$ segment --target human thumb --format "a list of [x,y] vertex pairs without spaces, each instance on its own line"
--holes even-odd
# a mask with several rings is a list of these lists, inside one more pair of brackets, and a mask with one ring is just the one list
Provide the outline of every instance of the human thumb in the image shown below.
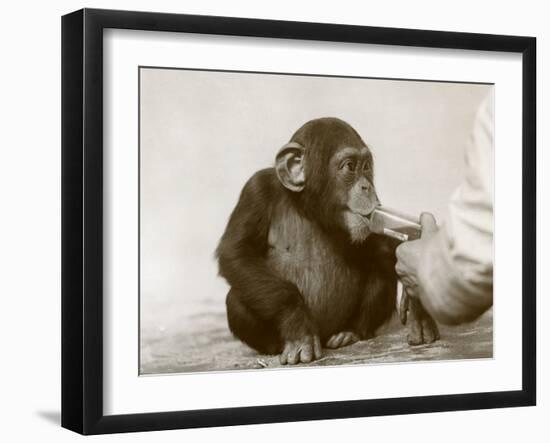
[[420,223],[422,227],[422,238],[433,235],[438,230],[437,225],[435,218],[432,214],[427,212],[423,212],[420,216]]

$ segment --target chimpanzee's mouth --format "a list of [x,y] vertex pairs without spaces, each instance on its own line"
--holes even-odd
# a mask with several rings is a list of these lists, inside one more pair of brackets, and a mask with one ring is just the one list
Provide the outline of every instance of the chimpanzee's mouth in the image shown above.
[[368,216],[363,214],[363,213],[350,210],[344,211],[344,221],[345,225],[349,232],[351,239],[352,243],[360,243],[366,240],[366,238],[370,235],[371,231],[371,222]]
[[348,211],[355,215],[360,216],[360,217],[365,219],[370,222],[370,218],[372,214],[376,207],[374,207],[369,211],[362,211],[354,210],[348,207]]
[[370,217],[374,210],[381,204],[377,201],[369,201],[367,202],[350,202],[346,205],[346,209],[352,213],[356,215],[370,220]]
[[360,216],[365,218],[370,219],[370,215],[372,214],[372,211],[368,213],[358,212],[356,211],[355,213]]

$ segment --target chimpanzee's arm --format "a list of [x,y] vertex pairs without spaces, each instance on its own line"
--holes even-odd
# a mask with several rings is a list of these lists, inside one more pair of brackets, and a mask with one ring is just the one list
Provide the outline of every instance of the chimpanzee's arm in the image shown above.
[[279,277],[267,264],[268,236],[274,206],[280,201],[285,191],[279,184],[273,169],[265,169],[255,174],[247,183],[231,216],[217,250],[220,275],[224,277],[232,288],[236,289],[241,301],[262,320],[272,323],[277,327],[282,339],[286,341],[298,339],[307,335],[315,335],[315,328],[309,317],[303,298],[295,285]]
[[[397,277],[395,270],[396,257],[395,250],[400,242],[390,238],[374,234],[367,242],[368,248],[368,259],[371,269],[371,277],[364,291],[363,305],[359,310],[356,318],[359,335],[365,338],[374,335],[374,330],[390,317],[395,305],[395,301]],[[421,304],[419,300],[413,299],[404,294],[401,301],[400,311],[401,322],[407,325],[408,333],[407,340],[410,345],[417,345],[432,342],[439,339],[439,332],[436,324]]]
[[397,281],[397,275],[395,271],[395,249],[400,242],[381,235],[371,234],[362,246],[364,255],[363,257],[364,265],[365,284],[360,302],[352,320],[353,330],[361,339],[367,339],[374,336],[376,329],[390,319],[395,309]]

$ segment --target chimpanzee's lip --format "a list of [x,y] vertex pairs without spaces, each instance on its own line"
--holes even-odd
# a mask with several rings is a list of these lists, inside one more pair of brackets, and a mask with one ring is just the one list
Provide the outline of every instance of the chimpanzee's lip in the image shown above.
[[358,215],[369,220],[370,220],[370,216],[374,210],[375,208],[368,212],[365,212],[354,210],[348,207],[348,210],[352,213],[356,215]]
[[368,213],[357,212],[355,213],[363,217],[368,218],[372,212],[372,211]]
[[370,224],[370,213],[366,215],[360,212],[354,211],[348,208],[348,212],[353,215],[356,216],[358,216],[362,223]]

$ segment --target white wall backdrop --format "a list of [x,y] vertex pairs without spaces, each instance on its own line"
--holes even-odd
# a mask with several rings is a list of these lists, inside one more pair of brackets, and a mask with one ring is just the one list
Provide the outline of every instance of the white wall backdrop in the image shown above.
[[[2,206],[0,255],[2,275],[0,292],[3,304],[0,314],[0,331],[2,338],[2,366],[0,370],[0,413],[3,419],[0,434],[3,441],[75,441],[83,438],[59,428],[60,394],[60,15],[84,6],[308,21],[538,36],[538,104],[539,191],[543,190],[545,199],[539,196],[539,226],[548,226],[550,222],[549,180],[543,177],[550,172],[550,156],[543,153],[550,114],[550,89],[541,81],[550,75],[550,33],[546,3],[533,0],[518,2],[482,2],[471,0],[444,2],[433,0],[378,2],[313,2],[290,0],[273,2],[208,0],[180,2],[161,0],[154,2],[143,0],[79,1],[55,0],[51,2],[8,2],[3,5],[1,34],[0,109],[2,128],[0,187]],[[548,278],[550,235],[540,228],[539,268],[539,405],[534,408],[505,409],[270,425],[148,433],[99,437],[93,441],[238,441],[273,442],[290,441],[333,441],[337,440],[453,442],[486,441],[547,441],[549,432],[547,423],[550,412],[550,386],[545,376],[550,368],[548,346],[550,327],[546,319],[550,282]]]

